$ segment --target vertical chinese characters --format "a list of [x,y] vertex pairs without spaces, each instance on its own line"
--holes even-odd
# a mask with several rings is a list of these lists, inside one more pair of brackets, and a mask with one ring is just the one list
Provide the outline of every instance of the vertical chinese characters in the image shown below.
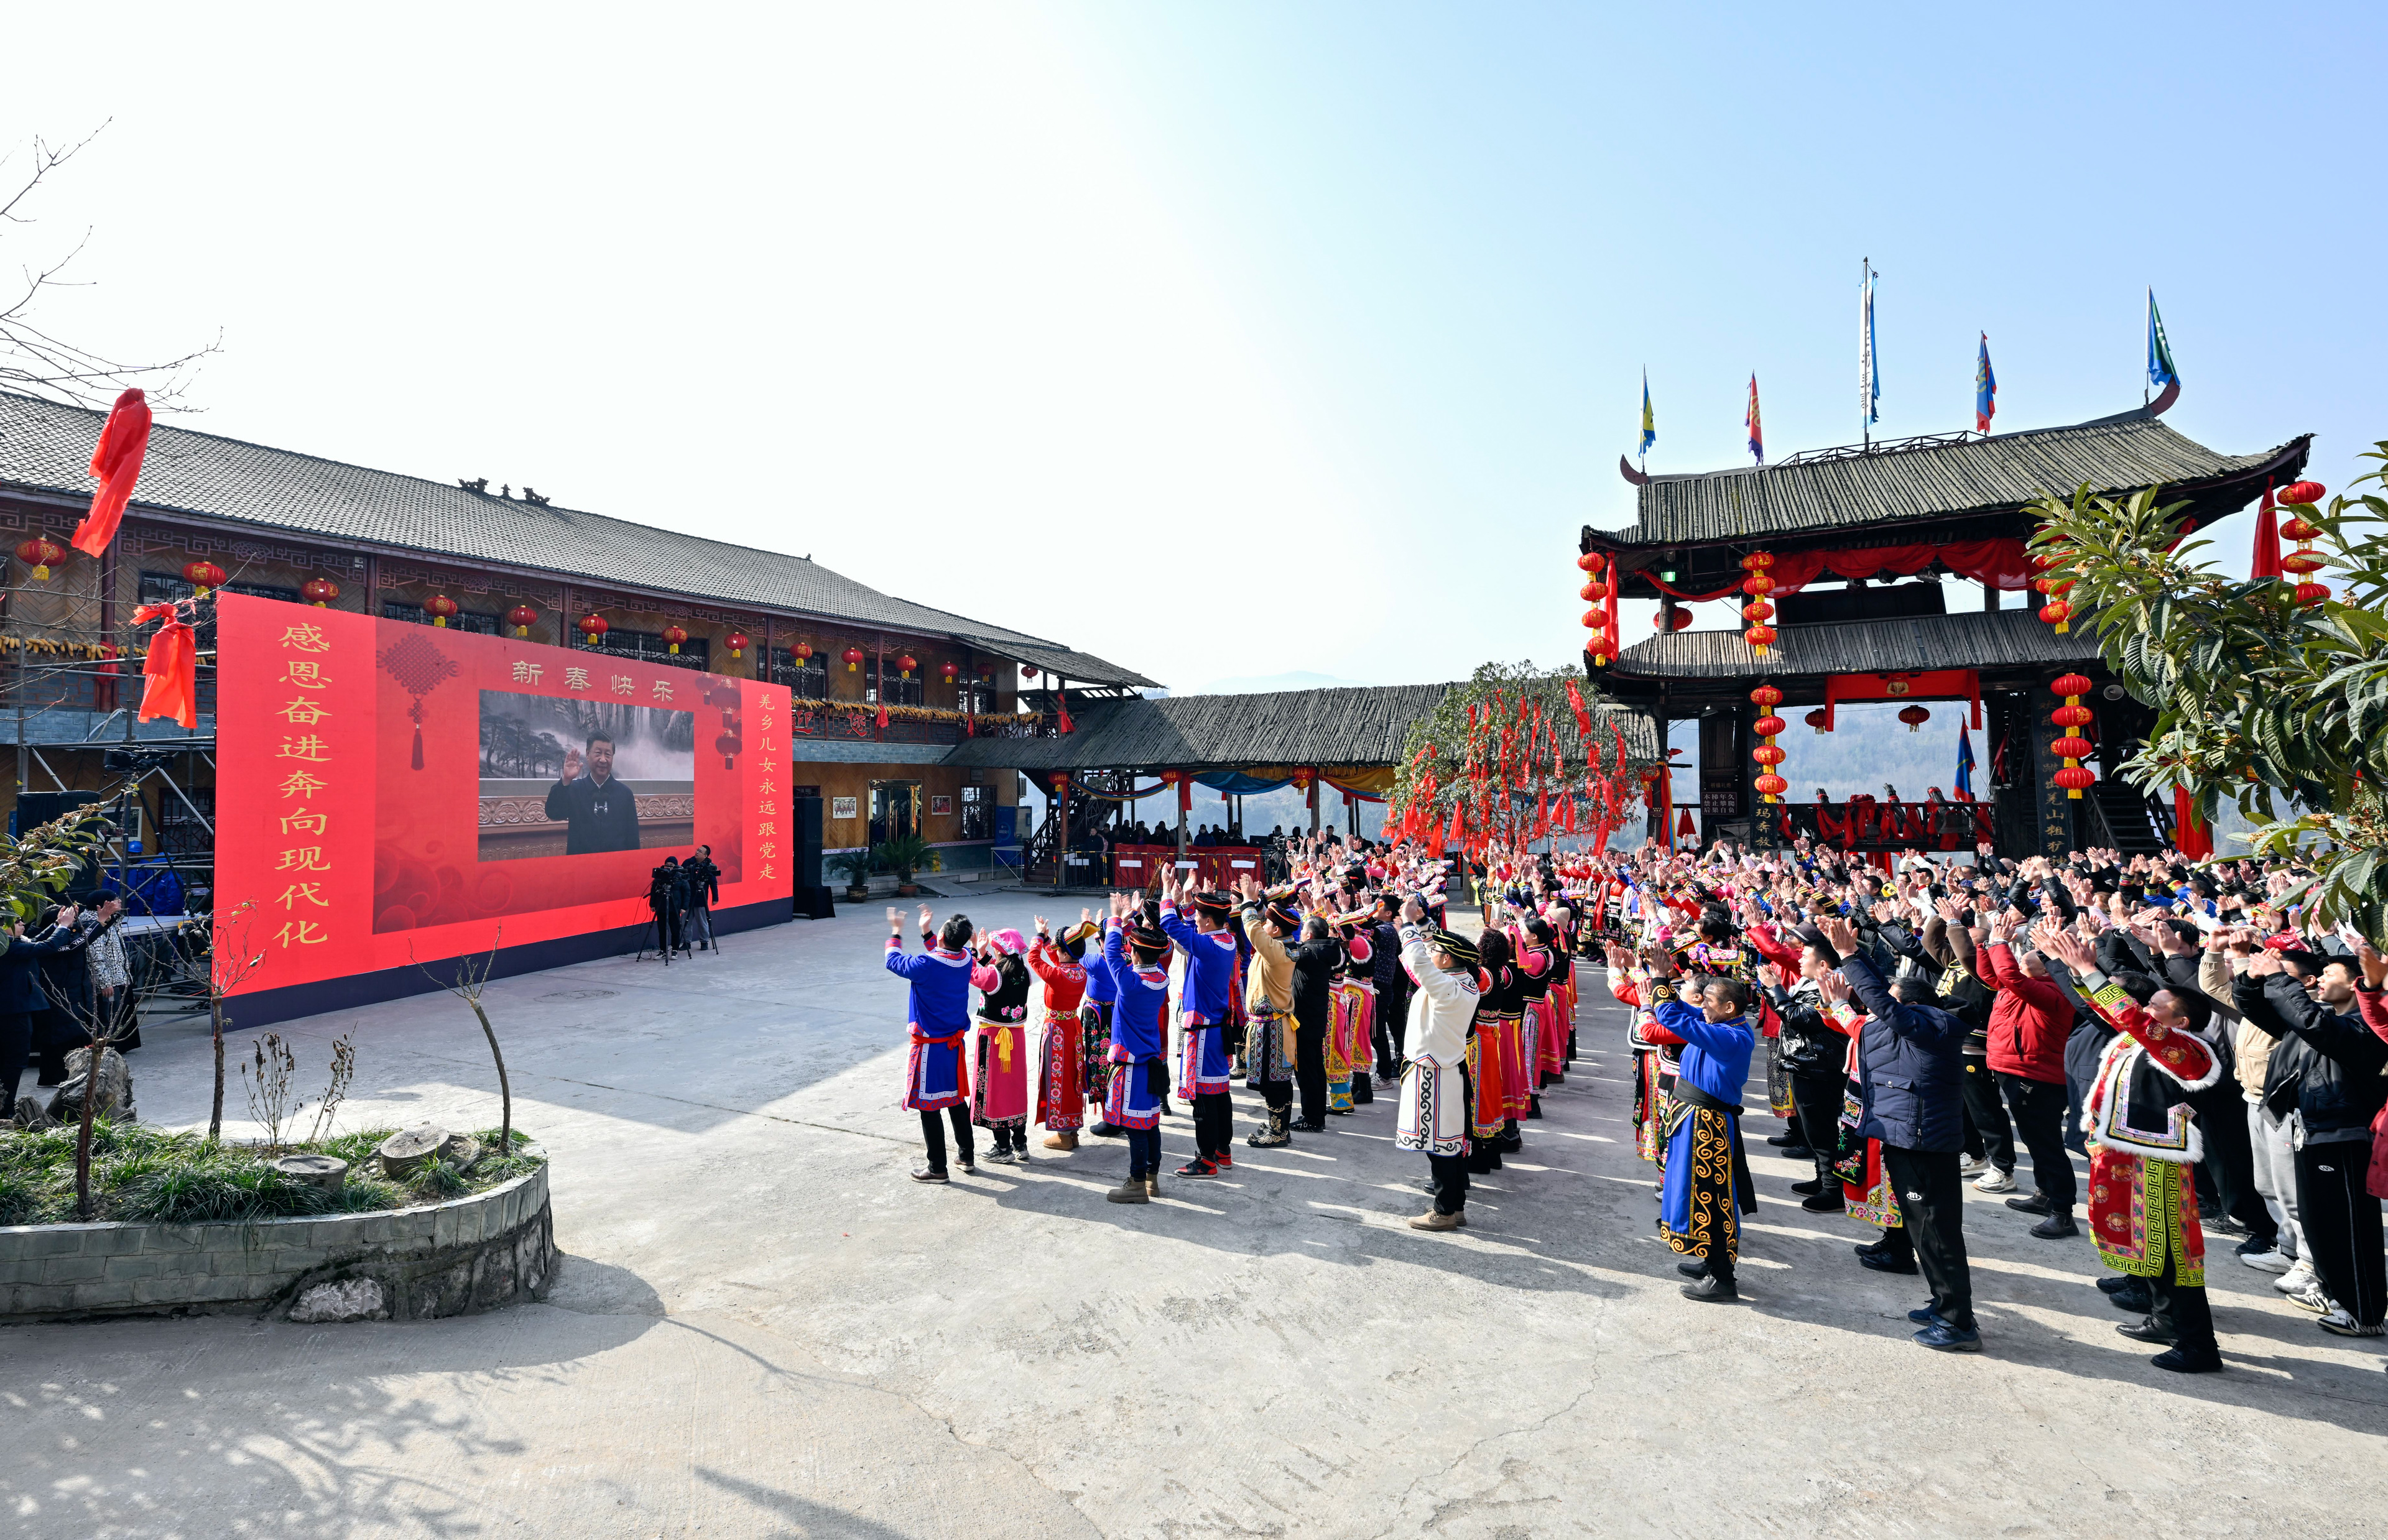
[[278,852],[276,870],[293,874],[273,903],[285,911],[273,939],[281,948],[320,944],[332,940],[322,918],[309,912],[330,909],[320,881],[306,875],[332,871],[324,841],[329,815],[315,801],[332,789],[332,755],[329,744],[314,729],[332,714],[323,697],[335,682],[325,672],[332,645],[321,626],[303,623],[286,626],[280,637],[281,685],[290,697],[277,711],[289,725],[275,751],[277,761],[287,762],[287,774],[276,784],[281,801],[278,818],[280,834],[288,844]]

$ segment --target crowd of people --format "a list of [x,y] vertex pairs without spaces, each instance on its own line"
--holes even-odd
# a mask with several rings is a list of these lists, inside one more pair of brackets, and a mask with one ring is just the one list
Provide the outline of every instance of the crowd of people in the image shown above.
[[[1757,1207],[1742,1119],[1757,1109],[1785,1121],[1766,1142],[1813,1170],[1789,1192],[1810,1214],[1845,1216],[1874,1232],[1854,1252],[1866,1269],[1921,1276],[1930,1298],[1910,1314],[1922,1345],[1977,1352],[1962,1186],[2001,1196],[2028,1237],[2059,1245],[2087,1235],[2110,1272],[2098,1285],[2164,1369],[2200,1373],[2223,1367],[2204,1286],[2209,1232],[2332,1334],[2377,1338],[2388,1315],[2381,1201],[2388,1188],[2388,959],[2353,929],[2316,929],[2294,900],[2303,874],[2275,863],[2077,852],[2058,860],[1909,853],[1895,863],[1797,840],[1789,849],[1531,853],[1492,846],[1470,861],[1436,860],[1416,846],[1315,836],[1288,839],[1282,879],[1218,892],[1167,879],[1029,936],[920,912],[921,953],[905,952],[901,913],[891,909],[887,966],[909,981],[907,1106],[920,1114],[928,1157],[916,1180],[950,1180],[943,1112],[963,1172],[975,1171],[973,1128],[990,1130],[993,1162],[1026,1160],[1032,1115],[1051,1151],[1117,1136],[1130,1157],[1112,1203],[1148,1203],[1161,1192],[1160,1123],[1177,1097],[1192,1119],[1197,1154],[1175,1173],[1195,1180],[1234,1168],[1229,1090],[1238,1079],[1262,1100],[1249,1148],[1315,1135],[1382,1092],[1396,1095],[1395,1145],[1428,1157],[1426,1231],[1464,1227],[1468,1176],[1499,1168],[1577,1057],[1579,960],[1605,967],[1608,993],[1628,1008],[1635,1149],[1658,1168],[1658,1228],[1697,1302],[1736,1300],[1743,1218]],[[1481,903],[1481,929],[1455,929],[1443,906],[1449,889]],[[1042,1021],[1030,1030],[1030,994],[1041,982]],[[1756,1076],[1765,1106],[1744,1105]]]
[[[121,896],[103,890],[82,901],[50,907],[30,926],[20,921],[7,925],[5,948],[0,950],[0,1123],[19,1117],[22,1072],[32,1063],[39,1088],[59,1087],[69,1078],[69,1054],[98,1038],[121,1053],[139,1048],[140,1038],[133,1014],[131,971],[121,927],[125,908]],[[36,1098],[26,1098],[23,1110],[30,1115]]]

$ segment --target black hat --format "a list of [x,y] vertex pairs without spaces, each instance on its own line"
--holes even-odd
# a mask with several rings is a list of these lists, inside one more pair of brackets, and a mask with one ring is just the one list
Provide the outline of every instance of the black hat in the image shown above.
[[1289,933],[1299,930],[1302,923],[1300,915],[1283,901],[1269,903],[1264,915],[1267,922]]
[[1446,930],[1426,932],[1424,938],[1431,948],[1446,953],[1456,962],[1467,966],[1475,966],[1480,960],[1477,943],[1460,933]]
[[1228,894],[1220,890],[1196,893],[1191,900],[1195,908],[1216,918],[1223,919],[1234,906],[1233,898]]
[[1151,952],[1166,951],[1172,942],[1166,933],[1157,928],[1139,923],[1124,928],[1124,939],[1132,947]]

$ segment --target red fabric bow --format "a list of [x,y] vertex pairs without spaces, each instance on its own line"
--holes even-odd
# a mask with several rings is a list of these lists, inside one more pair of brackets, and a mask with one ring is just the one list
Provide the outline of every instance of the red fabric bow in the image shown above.
[[101,556],[114,536],[141,471],[153,419],[143,390],[129,387],[119,396],[106,422],[90,463],[89,473],[99,481],[89,513],[78,526],[70,541],[71,547],[95,557]]
[[174,603],[141,605],[133,618],[136,626],[155,618],[161,623],[149,646],[144,670],[146,685],[137,720],[171,716],[187,731],[196,731],[196,646],[194,629],[183,621]]

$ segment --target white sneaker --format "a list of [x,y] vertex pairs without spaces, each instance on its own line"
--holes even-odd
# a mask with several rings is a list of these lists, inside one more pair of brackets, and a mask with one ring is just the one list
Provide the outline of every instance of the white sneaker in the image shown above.
[[1978,1177],[1992,1168],[1987,1157],[1968,1158],[1961,1163],[1960,1171],[1961,1177],[1968,1179]]
[[2275,1274],[2286,1274],[2295,1264],[2294,1260],[2284,1255],[2276,1246],[2263,1251],[2241,1254],[2241,1260],[2249,1267]]
[[2336,1307],[2318,1281],[2314,1281],[2302,1290],[2289,1296],[2289,1302],[2296,1306],[2320,1314],[2325,1314]]
[[2352,1337],[2376,1337],[2388,1335],[2388,1325],[2378,1324],[2363,1325],[2343,1307],[2334,1305],[2317,1323],[2321,1328],[2337,1335]]
[[1993,1168],[1975,1180],[1974,1185],[1976,1190],[1988,1193],[2011,1193],[2016,1189],[2016,1184],[2011,1173],[2003,1172]]
[[2280,1293],[2293,1295],[2301,1293],[2315,1282],[2316,1275],[2308,1258],[2299,1256],[2285,1275],[2276,1280],[2272,1286]]

